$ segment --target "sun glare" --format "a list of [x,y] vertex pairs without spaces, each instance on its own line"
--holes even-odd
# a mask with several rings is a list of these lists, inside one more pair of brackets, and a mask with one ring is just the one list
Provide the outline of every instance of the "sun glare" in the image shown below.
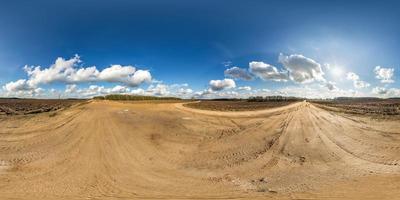
[[339,67],[333,67],[331,70],[332,75],[337,76],[341,76],[343,74],[343,70]]

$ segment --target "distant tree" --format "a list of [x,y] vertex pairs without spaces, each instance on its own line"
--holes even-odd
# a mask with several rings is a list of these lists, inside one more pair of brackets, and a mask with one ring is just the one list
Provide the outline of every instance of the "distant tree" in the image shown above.
[[172,97],[164,97],[148,96],[134,95],[116,94],[112,94],[104,96],[99,96],[93,97],[93,99],[104,100],[104,99],[107,100],[126,101],[128,100],[131,101],[150,100],[181,100],[180,98]]

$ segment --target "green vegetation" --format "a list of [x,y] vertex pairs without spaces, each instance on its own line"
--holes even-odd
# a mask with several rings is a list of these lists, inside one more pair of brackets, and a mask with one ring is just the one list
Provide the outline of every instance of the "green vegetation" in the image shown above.
[[172,97],[163,97],[149,96],[131,95],[113,94],[112,95],[100,96],[93,97],[93,99],[102,100],[109,100],[127,101],[132,101],[149,100],[181,100],[180,98]]
[[98,100],[104,100],[106,98],[103,96],[96,96],[94,97],[93,98],[93,99]]

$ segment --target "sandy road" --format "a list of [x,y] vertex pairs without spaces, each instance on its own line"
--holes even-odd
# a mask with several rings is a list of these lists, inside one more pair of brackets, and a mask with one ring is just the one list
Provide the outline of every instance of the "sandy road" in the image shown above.
[[7,118],[0,121],[0,199],[258,199],[366,199],[397,199],[400,195],[400,122],[391,120],[381,121],[333,113],[317,108],[311,104],[304,102],[266,111],[231,113],[219,113],[189,109],[178,104],[130,103],[104,102],[90,103],[60,112],[54,117],[44,114],[31,117]]

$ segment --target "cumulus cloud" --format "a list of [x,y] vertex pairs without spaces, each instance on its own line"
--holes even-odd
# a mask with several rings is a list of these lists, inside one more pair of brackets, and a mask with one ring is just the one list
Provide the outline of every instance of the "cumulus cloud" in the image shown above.
[[370,86],[370,84],[364,81],[358,81],[360,80],[352,82],[354,83],[354,87],[359,89],[360,88],[366,88]]
[[20,79],[14,82],[10,82],[3,86],[3,90],[7,91],[8,92],[27,91],[29,91],[35,88],[31,87],[25,79]]
[[233,94],[238,92],[232,91],[224,91],[225,89],[229,89],[236,88],[236,84],[234,80],[230,79],[224,79],[222,80],[210,80],[208,88],[202,91],[193,92],[192,95],[192,97],[199,98],[218,98],[227,97],[226,94]]
[[238,90],[242,90],[249,91],[251,90],[251,87],[249,86],[241,86],[243,87],[238,87]]
[[156,84],[158,85],[153,86],[155,85],[150,85],[149,87],[146,91],[147,94],[151,95],[160,96],[164,96],[169,95],[170,91],[169,93],[168,86],[164,84]]
[[118,94],[125,93],[129,92],[129,88],[128,88],[125,86],[117,85],[112,88],[111,89],[111,93],[116,93]]
[[376,87],[372,89],[372,93],[375,94],[382,95],[387,94],[388,90],[386,88],[382,87]]
[[81,68],[75,71],[72,71],[70,75],[66,77],[65,82],[77,83],[82,82],[96,81],[97,77],[97,76],[99,73],[97,69],[93,66],[94,67]]
[[380,87],[376,87],[372,89],[372,94],[379,95],[377,96],[384,97],[399,97],[400,95],[400,89],[396,88],[390,88]]
[[374,69],[374,73],[376,74],[376,78],[381,80],[382,83],[392,83],[395,81],[392,78],[394,74],[394,68],[384,68],[380,66],[376,66]]
[[4,93],[1,95],[8,97],[39,97],[43,95],[44,89],[43,89],[39,87],[33,87],[29,84],[27,80],[23,79],[21,79],[14,82],[10,82],[3,86],[2,88]]
[[145,82],[150,82],[152,78],[150,72],[146,70],[136,70],[136,68],[132,66],[113,65],[109,67],[104,69],[99,73],[98,78],[98,79],[102,81],[113,82],[117,82],[126,84],[130,86],[135,87]]
[[104,88],[106,87],[102,86],[95,85],[91,85],[87,88],[77,90],[80,96],[87,97],[92,97],[94,96],[108,94],[108,91],[110,91]]
[[138,88],[136,89],[132,89],[130,92],[130,94],[135,95],[144,95],[145,94],[145,90],[142,89],[142,88]]
[[185,95],[193,93],[193,90],[189,88],[179,88],[177,92],[178,95]]
[[356,74],[352,72],[348,72],[350,73],[347,73],[347,78],[348,80],[352,80],[355,81],[355,80],[359,80],[359,76]]
[[235,91],[225,91],[223,92],[215,93],[213,97],[211,98],[237,98],[239,97],[239,93]]
[[172,88],[180,88],[189,87],[189,84],[185,83],[181,84],[173,84],[169,86]]
[[251,96],[269,96],[274,95],[289,96],[293,96],[311,98],[331,98],[343,96],[347,96],[356,97],[364,96],[366,95],[358,91],[352,90],[343,90],[337,88],[333,90],[324,89],[326,90],[321,90],[320,84],[315,84],[313,85],[302,85],[285,87],[272,90],[268,89],[256,89],[243,93],[237,90],[233,91],[228,90],[226,91],[220,91],[216,92],[211,90],[205,90],[200,92],[196,92],[195,95],[196,98],[208,98],[206,99],[213,98],[247,98]]
[[66,85],[65,93],[68,94],[76,93],[77,89],[77,85],[75,84],[68,84],[70,85]]
[[145,95],[158,96],[170,96],[182,98],[188,98],[192,97],[193,91],[189,86],[187,83],[181,84],[175,84],[169,85],[161,83],[157,83],[156,85],[153,84],[148,87],[147,90],[145,90],[143,94]]
[[109,67],[104,69],[99,73],[98,78],[101,80],[109,82],[126,82],[129,77],[130,76],[135,73],[136,69],[134,68],[136,67],[130,66],[112,65]]
[[365,88],[370,86],[370,84],[364,81],[360,80],[360,77],[356,74],[353,72],[348,72],[346,78],[349,80],[353,81],[353,83],[354,87],[359,89],[361,88]]
[[287,81],[288,79],[288,73],[284,71],[280,71],[275,67],[269,64],[262,62],[258,62],[254,61],[249,63],[249,71],[256,76],[264,80],[283,81]]
[[307,85],[306,85],[299,87],[295,86],[291,87],[287,87],[275,90],[271,92],[273,94],[287,96],[292,96],[310,98],[331,98],[344,96],[349,97],[356,97],[365,96],[364,94],[354,90],[344,90],[340,89],[330,90],[321,90],[320,88]]
[[169,89],[173,97],[174,96],[182,98],[188,98],[192,97],[192,96],[194,92],[189,86],[189,84],[185,83],[181,84],[173,84],[169,86]]
[[330,82],[326,82],[325,85],[327,89],[328,87],[328,90],[333,91],[331,90],[336,90],[337,88],[334,82],[328,81]]
[[100,71],[95,66],[89,67],[81,67],[78,65],[82,62],[77,54],[75,56],[69,59],[65,59],[60,57],[50,66],[47,68],[43,68],[40,66],[25,66],[23,70],[27,73],[28,79],[21,79],[14,82],[10,82],[3,86],[3,89],[8,92],[25,91],[29,91],[33,92],[41,85],[55,83],[55,82],[66,83],[72,87],[73,84],[85,82],[107,82],[120,83],[127,86],[136,87],[146,82],[150,83],[152,79],[150,72],[146,70],[136,70],[136,68],[132,66],[112,65]]
[[210,95],[217,93],[210,88],[209,88],[207,89],[206,89],[202,91],[198,91],[193,94],[193,97],[197,98],[201,98],[210,97]]
[[42,69],[42,66],[25,66],[24,69],[30,79],[26,80],[31,87],[35,87],[41,84],[47,84],[55,82],[63,82],[68,83],[94,81],[99,73],[96,67],[78,68],[78,65],[81,61],[79,56],[77,54],[72,58],[67,60],[61,57],[57,58],[54,64],[47,68]]
[[291,80],[298,83],[307,83],[315,81],[313,80],[321,81],[325,81],[324,76],[323,78],[324,73],[322,70],[321,65],[312,59],[305,57],[306,56],[296,54],[287,56],[280,53],[279,58],[279,62],[282,63],[285,68],[285,69],[289,71],[289,75]]
[[213,91],[220,91],[226,89],[235,88],[236,86],[235,81],[231,79],[224,79],[222,80],[212,80],[209,82],[210,88]]
[[189,84],[175,84],[169,85],[161,83],[156,83],[158,84],[153,84],[149,85],[147,89],[138,88],[132,89],[127,86],[121,85],[115,85],[117,86],[107,88],[103,86],[95,85],[91,85],[86,88],[80,88],[79,90],[75,84],[71,85],[67,85],[65,91],[64,96],[69,97],[90,97],[103,95],[114,94],[130,94],[135,95],[158,96],[172,96],[182,98],[189,98],[193,95],[193,90],[189,88]]
[[248,81],[253,79],[253,77],[248,73],[246,69],[244,69],[237,67],[231,67],[233,68],[226,69],[224,72],[225,76],[231,77],[232,78],[246,80]]
[[152,77],[151,76],[150,72],[146,70],[137,70],[128,80],[126,83],[127,84],[130,86],[135,87],[145,82],[151,82]]

